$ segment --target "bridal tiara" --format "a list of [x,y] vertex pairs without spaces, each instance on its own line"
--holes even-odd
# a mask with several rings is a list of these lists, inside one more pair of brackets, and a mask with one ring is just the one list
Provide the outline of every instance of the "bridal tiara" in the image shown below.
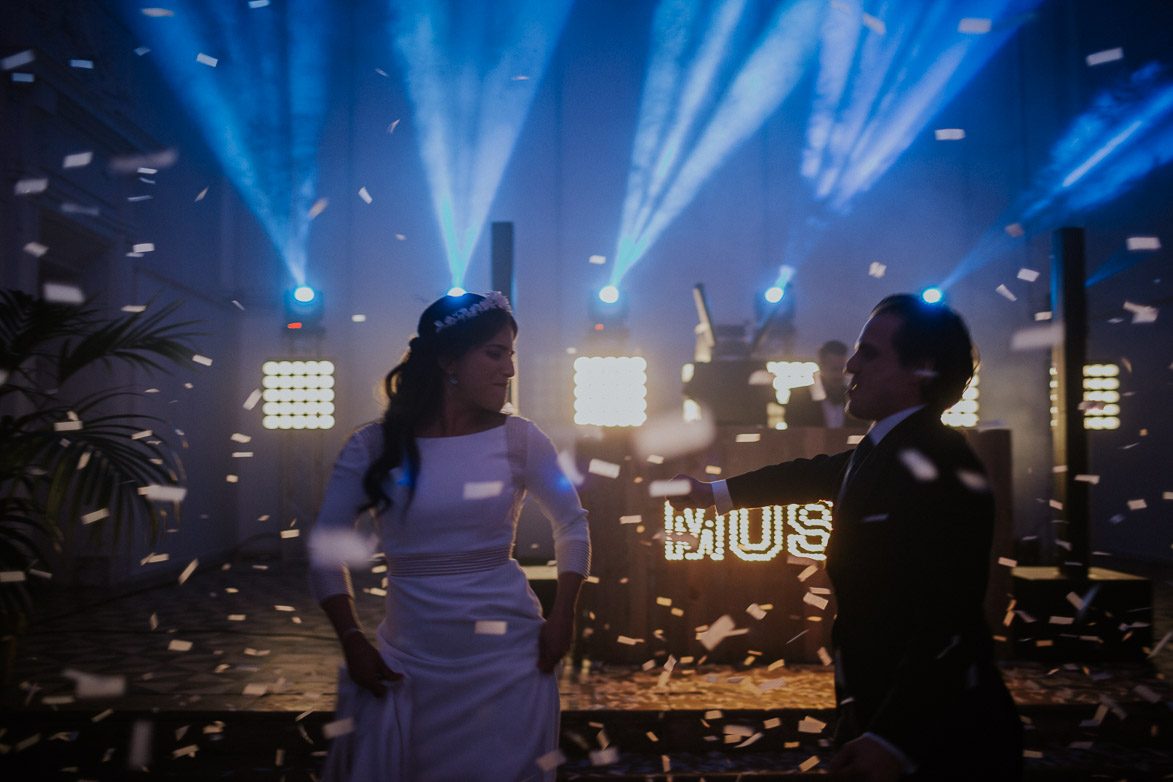
[[434,321],[436,334],[449,327],[493,309],[501,309],[508,313],[513,314],[509,301],[501,292],[493,291],[484,295],[482,299],[453,313],[442,320]]

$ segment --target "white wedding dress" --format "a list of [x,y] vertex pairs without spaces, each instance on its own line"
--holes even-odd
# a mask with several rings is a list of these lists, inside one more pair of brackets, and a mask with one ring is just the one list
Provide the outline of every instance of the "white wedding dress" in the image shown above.
[[[378,648],[391,669],[404,675],[381,699],[352,683],[344,667],[340,671],[336,720],[354,718],[354,731],[333,739],[323,773],[328,782],[391,780],[406,782],[507,782],[511,780],[554,780],[553,769],[543,771],[537,760],[554,751],[558,744],[559,700],[556,675],[537,670],[539,633],[543,623],[538,602],[512,552],[517,517],[528,490],[552,523],[559,572],[588,573],[590,550],[586,517],[573,486],[560,469],[552,443],[531,421],[511,416],[503,426],[470,435],[446,438],[417,438],[421,461],[416,490],[408,507],[403,467],[394,470],[384,488],[395,504],[379,518],[382,547],[388,562],[386,613],[376,632]],[[357,508],[367,501],[361,483],[367,467],[383,447],[379,425],[367,425],[350,438],[336,463],[311,540],[335,530],[354,530]],[[344,563],[324,563],[316,556],[310,575],[316,599],[353,591]]]

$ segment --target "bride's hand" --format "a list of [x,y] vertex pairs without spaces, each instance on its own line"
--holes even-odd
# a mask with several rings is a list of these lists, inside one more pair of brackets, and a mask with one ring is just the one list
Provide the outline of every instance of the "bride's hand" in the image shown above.
[[381,654],[361,633],[355,632],[348,634],[342,639],[342,643],[349,675],[353,682],[378,697],[382,697],[386,692],[385,682],[397,681],[403,678],[402,674],[394,672],[388,667]]
[[551,673],[559,661],[563,659],[570,649],[573,638],[573,620],[567,620],[555,614],[544,622],[539,635],[539,655],[537,667],[543,672]]

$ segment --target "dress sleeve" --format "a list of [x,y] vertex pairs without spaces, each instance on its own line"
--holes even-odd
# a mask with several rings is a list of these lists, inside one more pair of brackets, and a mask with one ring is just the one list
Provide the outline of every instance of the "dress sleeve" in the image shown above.
[[589,574],[591,550],[587,512],[582,506],[573,483],[568,479],[559,464],[554,446],[547,436],[534,425],[529,422],[527,437],[526,488],[536,499],[543,513],[550,521],[554,538],[555,556],[559,573],[572,572],[585,576]]
[[318,602],[336,594],[354,595],[348,565],[340,558],[351,546],[338,542],[354,534],[358,508],[369,501],[361,483],[366,471],[381,447],[381,431],[377,423],[361,428],[350,437],[336,460],[315,525],[310,537],[311,561],[309,572],[311,593]]

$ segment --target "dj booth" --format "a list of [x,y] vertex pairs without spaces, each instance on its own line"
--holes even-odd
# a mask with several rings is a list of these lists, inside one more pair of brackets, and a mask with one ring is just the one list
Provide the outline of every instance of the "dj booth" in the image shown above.
[[[648,491],[653,483],[684,473],[710,481],[786,460],[846,450],[861,430],[810,428],[773,429],[721,425],[713,443],[705,450],[657,464],[635,458],[630,429],[605,429],[601,439],[581,439],[575,447],[580,464],[593,460],[620,467],[617,477],[592,473],[578,490],[589,514],[593,548],[592,579],[582,590],[575,657],[614,663],[664,662],[666,655],[725,663],[789,661],[826,664],[830,658],[830,626],[837,607],[824,568],[824,548],[834,523],[832,502],[753,509],[719,516],[713,511],[676,511]],[[1010,570],[996,561],[1012,555],[1010,439],[1008,430],[962,430],[988,470],[997,510],[986,614],[996,634],[1006,610],[1011,584]]]

